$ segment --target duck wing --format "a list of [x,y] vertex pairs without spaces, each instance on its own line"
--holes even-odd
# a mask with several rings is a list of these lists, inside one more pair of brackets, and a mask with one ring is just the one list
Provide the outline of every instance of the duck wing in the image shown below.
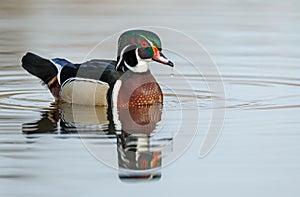
[[[95,59],[79,64],[74,64],[67,60],[62,58],[46,59],[35,54],[29,52],[22,57],[22,67],[33,75],[41,79],[46,84],[47,84],[51,92],[55,98],[60,98],[67,102],[88,105],[107,105],[110,103],[112,90],[115,83],[122,74],[115,69],[116,61],[112,60],[105,60]],[[51,83],[53,79],[59,80],[54,87]]]
[[72,103],[88,105],[109,105],[111,100],[111,96],[114,84],[117,81],[121,74],[118,70],[117,72],[115,68],[116,61],[110,60],[101,60],[97,59],[88,61],[81,64],[74,64],[64,59],[57,58],[52,60],[55,64],[58,64],[58,69],[59,71],[58,76],[61,86],[61,91],[60,93],[61,99],[67,102]]
[[121,74],[115,69],[116,61],[112,60],[104,60],[96,59],[92,60],[79,64],[74,64],[64,59],[58,58],[52,59],[52,61],[56,64],[62,68],[57,68],[60,70],[58,76],[60,83],[61,84],[65,84],[63,83],[71,78],[78,78],[98,80],[107,83],[112,88],[114,84]]

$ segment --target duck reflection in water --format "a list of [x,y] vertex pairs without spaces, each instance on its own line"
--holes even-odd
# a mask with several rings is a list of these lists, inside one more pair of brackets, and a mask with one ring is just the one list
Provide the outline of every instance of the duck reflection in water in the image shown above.
[[159,170],[162,164],[162,155],[161,146],[156,144],[163,142],[169,142],[173,138],[156,139],[158,143],[151,143],[157,124],[161,121],[162,111],[162,105],[160,104],[132,107],[128,109],[120,109],[117,113],[112,111],[109,107],[86,106],[61,103],[54,103],[47,109],[42,111],[40,120],[28,123],[24,123],[22,126],[23,133],[29,138],[34,138],[46,134],[54,134],[54,137],[66,138],[69,136],[75,137],[67,134],[75,134],[79,131],[81,139],[96,134],[105,134],[107,139],[116,138],[116,144],[119,172],[119,178],[123,181],[152,180],[159,180],[161,176]]

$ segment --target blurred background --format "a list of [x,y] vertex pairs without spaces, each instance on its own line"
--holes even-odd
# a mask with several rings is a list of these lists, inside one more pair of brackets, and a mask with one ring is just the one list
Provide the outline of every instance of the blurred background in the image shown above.
[[[300,129],[300,90],[300,2],[296,0],[277,1],[239,0],[222,0],[153,1],[56,0],[22,0],[2,0],[0,4],[0,181],[0,196],[95,196],[104,195],[179,196],[183,195],[228,196],[296,196],[300,194],[299,184],[300,180]],[[122,175],[98,161],[87,151],[78,138],[53,135],[40,135],[38,140],[29,138],[22,130],[22,125],[28,122],[54,118],[55,125],[62,119],[57,115],[64,109],[52,107],[53,98],[46,87],[41,86],[38,79],[31,76],[20,67],[20,60],[26,51],[32,51],[44,57],[63,57],[74,62],[80,62],[91,49],[103,39],[123,30],[141,26],[157,26],[173,28],[188,34],[204,46],[218,66],[224,83],[226,96],[226,118],[220,139],[211,153],[203,159],[199,159],[199,149],[205,133],[200,131],[185,154],[172,164],[163,169],[154,181],[145,181],[130,183],[122,181]],[[198,94],[200,102],[198,110],[203,114],[211,110],[210,99],[202,88]],[[184,42],[177,40],[173,46],[185,48],[197,58],[199,52],[190,50]],[[114,57],[117,52],[112,48],[107,51]],[[191,80],[202,80],[195,77]]]

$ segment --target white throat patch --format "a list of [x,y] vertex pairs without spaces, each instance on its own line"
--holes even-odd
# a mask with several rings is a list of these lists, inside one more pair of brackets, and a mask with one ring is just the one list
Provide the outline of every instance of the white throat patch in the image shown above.
[[149,68],[148,62],[152,61],[150,60],[152,59],[143,59],[139,57],[138,53],[138,49],[136,49],[135,52],[137,60],[137,65],[133,67],[128,65],[124,60],[124,62],[127,68],[133,72],[137,73],[141,73],[146,72],[150,69]]

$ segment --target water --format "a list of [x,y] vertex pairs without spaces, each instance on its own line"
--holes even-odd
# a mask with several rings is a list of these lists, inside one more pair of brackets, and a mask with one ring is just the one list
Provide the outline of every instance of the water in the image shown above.
[[[300,167],[299,102],[300,73],[299,60],[300,29],[298,25],[300,6],[298,1],[292,0],[279,2],[275,1],[188,1],[181,2],[165,1],[161,2],[121,1],[33,1],[2,1],[0,7],[1,13],[0,46],[0,158],[0,196],[51,196],[56,195],[63,196],[130,195],[138,194],[146,196],[159,195],[179,196],[183,193],[190,195],[197,193],[213,196],[270,196],[299,196]],[[187,71],[185,76],[196,90],[197,108],[190,108],[196,96],[183,88],[176,73],[167,68],[153,66],[159,80],[168,80],[174,90],[180,93],[177,98],[171,88],[164,85],[165,99],[164,106],[154,110],[156,117],[155,126],[150,129],[155,135],[150,139],[142,135],[141,139],[128,139],[129,143],[139,140],[146,145],[148,152],[159,152],[162,146],[164,158],[156,164],[167,162],[178,140],[174,139],[182,111],[178,107],[179,99],[186,114],[199,114],[200,127],[189,149],[176,161],[145,179],[124,180],[125,174],[100,162],[89,152],[85,142],[89,142],[106,150],[100,153],[108,154],[117,168],[119,167],[117,143],[122,141],[120,136],[102,131],[107,129],[109,125],[106,108],[83,108],[57,105],[46,88],[37,79],[27,74],[20,66],[20,60],[25,51],[33,51],[45,57],[64,57],[75,62],[81,61],[90,50],[100,41],[110,35],[128,28],[146,25],[165,26],[178,29],[192,36],[207,48],[218,66],[224,82],[226,97],[226,118],[220,139],[210,154],[203,159],[199,158],[200,146],[203,140],[210,120],[212,107],[211,99],[223,99],[211,95],[200,75],[193,75]],[[200,59],[198,51],[194,51],[181,40],[177,40],[170,46],[183,49],[196,59]],[[107,50],[100,54],[91,54],[98,58],[115,56],[114,48],[108,46]],[[77,129],[72,126],[74,114],[81,115],[76,117]],[[216,76],[210,75],[207,80],[216,81]],[[197,123],[191,122],[189,126],[193,129]],[[105,115],[94,117],[92,112]],[[184,138],[193,137],[187,132]]]

